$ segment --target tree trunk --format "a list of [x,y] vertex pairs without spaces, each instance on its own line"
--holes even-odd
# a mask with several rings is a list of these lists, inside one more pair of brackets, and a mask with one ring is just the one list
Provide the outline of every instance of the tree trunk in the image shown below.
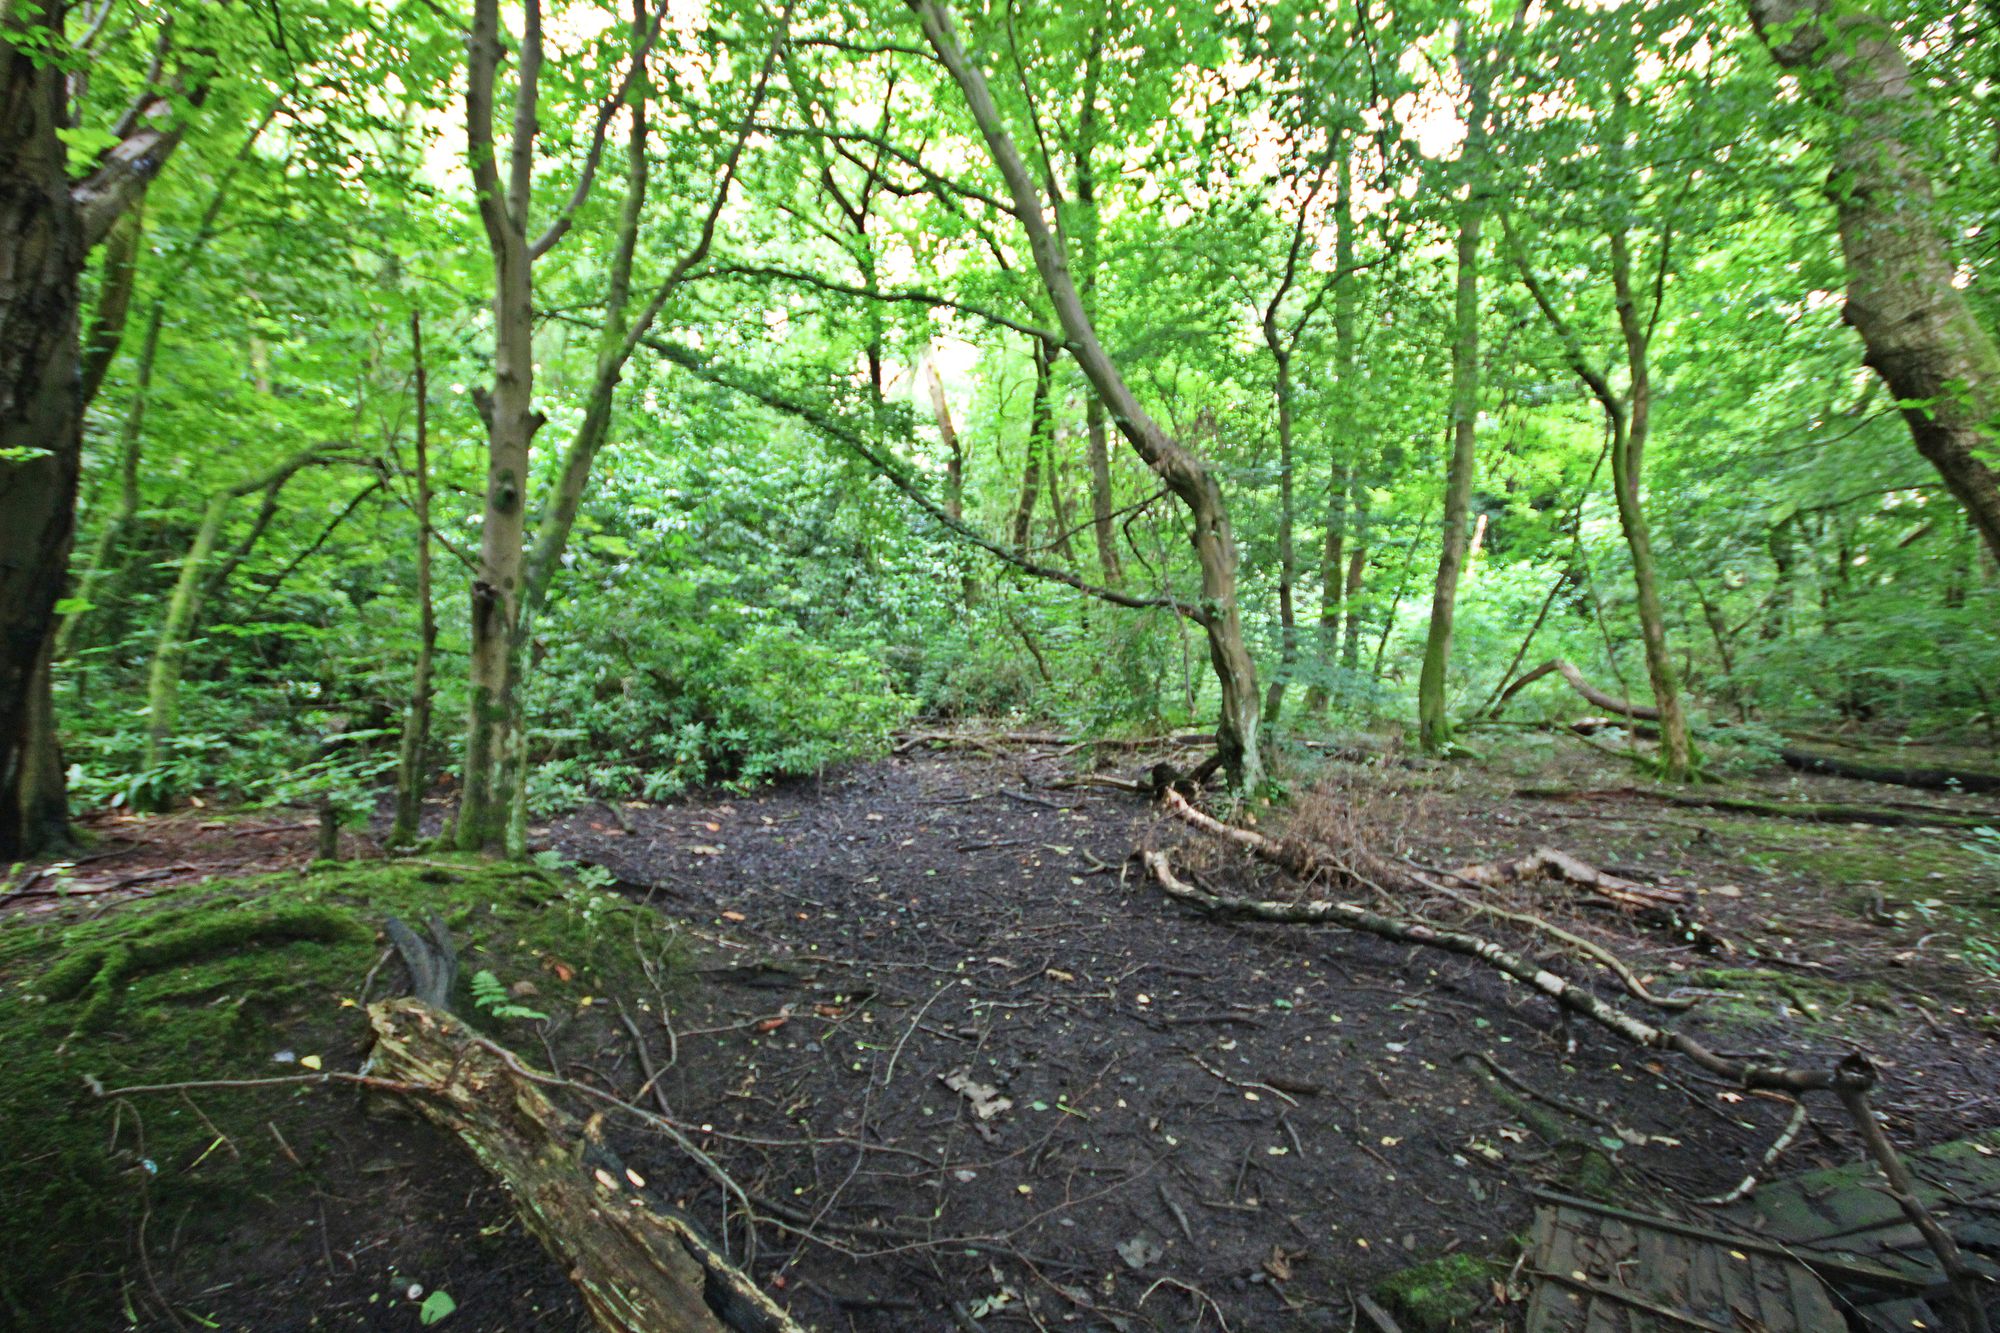
[[1988,551],[2000,558],[2000,474],[1990,460],[2000,413],[2000,350],[1955,281],[1956,267],[1935,212],[1932,187],[1913,146],[1923,109],[1912,87],[1910,69],[1891,24],[1865,3],[1827,0],[1747,0],[1751,18],[1779,65],[1800,75],[1804,91],[1840,127],[1826,193],[1836,209],[1847,276],[1845,319],[1861,335],[1870,365],[1897,397],[1915,443],[1969,514]]
[[1665,777],[1683,782],[1693,773],[1694,759],[1680,694],[1679,675],[1668,648],[1656,566],[1640,487],[1650,422],[1649,329],[1641,321],[1630,280],[1630,263],[1623,226],[1614,229],[1610,237],[1614,282],[1620,325],[1625,339],[1630,380],[1627,414],[1614,427],[1611,456],[1613,484],[1621,523],[1632,559],[1637,605],[1650,682],[1661,719],[1660,761]]
[[160,336],[162,304],[155,299],[149,314],[136,369],[133,392],[121,426],[119,460],[119,496],[117,508],[100,532],[89,562],[74,594],[81,607],[63,618],[55,636],[54,659],[66,660],[75,647],[86,618],[91,612],[90,598],[118,560],[125,536],[137,514],[140,502],[138,475],[142,453],[144,423]]
[[[1340,650],[1344,666],[1353,667],[1358,653],[1358,623],[1346,603],[1355,578],[1345,550],[1349,516],[1355,511],[1350,498],[1366,500],[1363,442],[1358,438],[1359,402],[1356,331],[1357,293],[1354,281],[1354,222],[1352,214],[1352,165],[1344,144],[1336,150],[1335,275],[1333,291],[1333,358],[1336,381],[1333,444],[1322,557],[1318,644],[1322,664],[1331,663]],[[1329,698],[1326,686],[1317,683],[1309,689],[1305,708],[1313,716],[1323,715]],[[1348,652],[1340,646],[1343,611],[1346,615]],[[1365,535],[1357,534],[1356,554],[1365,556]]]
[[1476,463],[1476,428],[1479,384],[1478,265],[1482,209],[1476,197],[1469,198],[1460,215],[1457,244],[1456,330],[1450,415],[1452,446],[1444,496],[1442,544],[1418,693],[1420,741],[1426,754],[1446,752],[1452,739],[1445,698],[1446,680],[1451,651],[1456,599],[1468,541],[1467,520]]
[[1369,558],[1368,533],[1370,515],[1365,488],[1359,491],[1355,513],[1356,534],[1352,551],[1348,554],[1344,592],[1345,614],[1345,632],[1341,655],[1342,666],[1350,671],[1358,669],[1362,625],[1361,604]]
[[433,657],[437,635],[432,586],[430,499],[427,422],[427,368],[423,351],[420,311],[412,310],[410,325],[414,378],[414,497],[417,534],[416,592],[419,618],[419,636],[410,697],[400,749],[396,790],[396,816],[385,843],[391,847],[414,842],[420,830],[423,794],[428,773],[429,741],[433,689],[432,682]]
[[509,792],[505,775],[511,752],[517,634],[524,590],[525,493],[533,438],[544,420],[534,408],[532,259],[525,231],[532,181],[537,79],[541,60],[540,4],[532,0],[525,8],[509,178],[504,194],[493,150],[495,76],[502,57],[497,0],[477,0],[474,11],[468,91],[468,129],[479,209],[494,265],[493,315],[495,336],[493,388],[476,391],[475,402],[486,429],[488,462],[478,571],[471,585],[467,734],[456,836],[461,851],[495,850],[503,845]]
[[1034,511],[1041,487],[1041,478],[1049,448],[1052,417],[1051,394],[1051,350],[1044,341],[1037,339],[1032,349],[1035,377],[1019,494],[1013,518],[1012,539],[1016,548],[1026,551],[1030,544]]
[[72,538],[81,446],[78,346],[79,274],[86,254],[82,224],[69,195],[65,150],[56,132],[64,123],[63,75],[56,61],[31,55],[10,40],[24,26],[30,39],[59,38],[60,9],[50,4],[40,16],[22,20],[9,5],[0,16],[0,223],[0,506],[0,861],[36,851],[47,831],[23,809],[23,786],[33,759],[30,741],[38,668],[43,662]]
[[925,360],[924,380],[941,440],[946,450],[945,511],[953,520],[963,517],[964,463],[963,446],[954,425],[942,382],[934,360]]
[[1276,363],[1275,393],[1278,425],[1280,502],[1278,520],[1279,567],[1278,574],[1278,607],[1281,638],[1280,665],[1267,689],[1263,720],[1265,725],[1274,726],[1280,718],[1289,675],[1297,662],[1298,638],[1294,600],[1297,565],[1294,534],[1295,513],[1292,390],[1289,352],[1276,337],[1267,320],[1267,338]]
[[1200,615],[1221,697],[1217,736],[1223,766],[1241,788],[1261,786],[1264,774],[1258,746],[1260,703],[1253,660],[1244,641],[1237,595],[1237,551],[1220,487],[1203,460],[1173,438],[1144,410],[1101,343],[1071,276],[1065,246],[1048,219],[1042,194],[1032,179],[980,69],[968,58],[939,0],[912,0],[928,41],[958,86],[1000,172],[1071,351],[1134,450],[1187,507],[1193,525],[1191,536],[1203,577]]
[[[1101,26],[1095,30],[1086,64],[1076,149],[1075,196],[1072,225],[1077,238],[1080,271],[1078,292],[1087,316],[1094,322],[1097,314],[1096,294],[1101,226],[1098,209],[1094,160],[1098,123],[1097,90],[1101,76],[1104,34]],[[1094,539],[1103,582],[1114,588],[1122,579],[1122,565],[1117,546],[1107,429],[1103,400],[1087,385],[1085,405],[1085,428]]]

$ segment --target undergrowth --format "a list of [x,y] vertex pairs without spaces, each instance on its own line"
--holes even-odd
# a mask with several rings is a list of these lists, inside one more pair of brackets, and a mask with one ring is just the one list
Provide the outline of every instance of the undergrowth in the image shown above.
[[[533,994],[549,1013],[588,1009],[591,996],[641,989],[638,949],[669,960],[675,952],[664,921],[626,901],[529,867],[435,858],[424,862],[347,863],[296,874],[207,882],[122,906],[93,920],[69,916],[11,920],[0,937],[0,1122],[7,1126],[8,1151],[0,1157],[0,1251],[0,1326],[91,1329],[133,1322],[149,1285],[134,1246],[145,1233],[156,1267],[170,1242],[187,1250],[224,1241],[248,1209],[288,1192],[344,1188],[325,1174],[326,1147],[364,1112],[361,1100],[343,1089],[308,1084],[101,1098],[93,1089],[212,1079],[246,1079],[359,1066],[368,1042],[361,987],[380,956],[382,918],[442,916],[466,964],[453,1007],[517,1045],[524,1041],[525,1005],[480,1012],[469,978],[482,972]],[[404,984],[399,963],[381,967],[370,999]]]

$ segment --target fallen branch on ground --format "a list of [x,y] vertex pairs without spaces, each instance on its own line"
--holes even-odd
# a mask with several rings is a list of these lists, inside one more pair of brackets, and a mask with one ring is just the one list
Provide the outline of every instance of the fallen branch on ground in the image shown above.
[[[1561,1008],[1582,1016],[1637,1047],[1671,1052],[1744,1088],[1799,1094],[1816,1091],[1833,1092],[1844,1108],[1905,1215],[1925,1238],[1952,1287],[1956,1320],[1970,1333],[1988,1333],[1982,1281],[1967,1267],[1954,1241],[1916,1195],[1913,1181],[1870,1106],[1869,1093],[1877,1079],[1873,1062],[1853,1051],[1831,1068],[1762,1065],[1724,1055],[1685,1033],[1648,1023],[1581,987],[1480,936],[1394,919],[1351,903],[1331,899],[1289,903],[1225,895],[1201,889],[1178,878],[1164,852],[1144,851],[1140,856],[1157,886],[1170,896],[1213,913],[1266,921],[1339,924],[1397,942],[1415,944],[1472,958],[1552,998]],[[1195,828],[1237,846],[1288,871],[1298,854],[1261,833],[1229,825],[1195,809],[1171,790],[1161,798],[1171,813]]]
[[460,1138],[483,1165],[507,1185],[525,1225],[570,1275],[598,1327],[608,1333],[801,1333],[800,1327],[729,1261],[687,1218],[647,1193],[644,1179],[622,1165],[593,1124],[582,1124],[557,1105],[510,1053],[472,1032],[452,1016],[414,999],[379,1002],[368,1009],[377,1042],[370,1066],[395,1082],[431,1089],[409,1100],[423,1116]]
[[1761,1173],[1769,1169],[1790,1146],[1808,1122],[1808,1111],[1803,1101],[1795,1103],[1793,1113],[1784,1129],[1766,1151],[1758,1165],[1730,1190],[1720,1195],[1695,1200],[1702,1205],[1719,1206],[1733,1203],[1747,1196],[1756,1188]]
[[1679,793],[1629,786],[1591,790],[1528,787],[1517,789],[1514,795],[1534,799],[1570,801],[1625,797],[1657,801],[1676,808],[1707,809],[1810,822],[1897,827],[1973,828],[1992,824],[2000,815],[1959,812],[1919,806],[1896,808],[1884,805],[1790,802],[1711,794]]

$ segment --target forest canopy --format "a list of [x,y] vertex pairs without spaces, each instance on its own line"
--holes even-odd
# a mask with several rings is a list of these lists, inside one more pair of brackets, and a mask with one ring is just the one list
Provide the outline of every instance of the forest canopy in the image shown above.
[[394,785],[403,840],[441,781],[457,846],[519,849],[527,821],[579,805],[757,784],[878,750],[911,717],[1022,715],[1099,737],[1211,729],[1222,773],[1251,791],[1290,742],[1391,725],[1435,755],[1478,748],[1476,726],[1577,712],[1572,676],[1610,700],[1647,765],[1676,780],[1770,759],[1789,729],[1839,727],[2000,745],[1994,213],[2000,190],[1992,13],[1975,5],[1808,0],[1532,5],[1069,4],[254,0],[189,7],[132,0],[16,0],[5,7],[0,430],[0,846],[11,856],[63,841],[72,809],[166,808],[197,794],[364,809]]

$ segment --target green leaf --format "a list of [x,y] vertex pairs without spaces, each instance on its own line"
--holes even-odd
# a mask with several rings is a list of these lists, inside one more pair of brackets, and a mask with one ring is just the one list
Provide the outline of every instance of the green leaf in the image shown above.
[[440,1289],[432,1292],[426,1297],[419,1309],[420,1325],[427,1326],[437,1324],[456,1311],[456,1301],[444,1290]]

